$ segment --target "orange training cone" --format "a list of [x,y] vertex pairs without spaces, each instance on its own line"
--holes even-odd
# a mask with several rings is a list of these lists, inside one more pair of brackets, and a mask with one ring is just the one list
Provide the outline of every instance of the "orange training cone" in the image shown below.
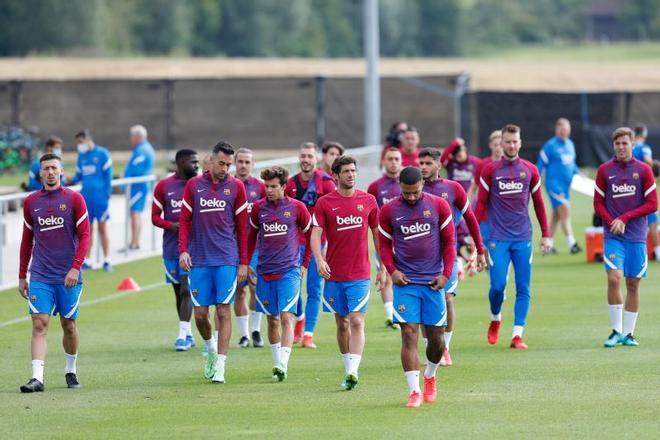
[[127,277],[121,281],[117,288],[118,291],[137,291],[141,290],[140,286],[137,283],[132,277]]

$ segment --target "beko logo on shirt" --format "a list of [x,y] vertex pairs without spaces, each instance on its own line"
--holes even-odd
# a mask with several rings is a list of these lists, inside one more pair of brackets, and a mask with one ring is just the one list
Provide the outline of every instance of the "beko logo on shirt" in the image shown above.
[[408,226],[401,225],[401,232],[405,235],[404,240],[408,240],[414,238],[429,235],[431,230],[431,225],[428,223],[421,223],[417,222],[413,224]]
[[200,198],[200,207],[205,209],[200,209],[200,213],[206,212],[219,211],[224,211],[226,207],[226,201],[213,198],[206,199],[204,198]]
[[337,216],[336,219],[337,225],[344,226],[337,228],[337,231],[341,231],[361,227],[363,223],[363,219],[364,218],[352,215],[344,217]]
[[264,237],[274,236],[279,235],[285,235],[288,230],[288,225],[275,222],[276,223],[264,223],[263,225],[264,233],[265,231]]
[[175,209],[179,208],[179,210],[182,206],[183,201],[182,200],[170,199],[170,202],[171,208]]
[[46,231],[65,227],[64,226],[64,217],[56,217],[51,215],[50,217],[44,217],[46,218],[40,217],[38,218],[38,222],[40,226],[46,226],[42,228],[41,227],[40,231]]
[[524,186],[522,182],[506,181],[500,180],[498,183],[499,190],[501,195],[508,194],[513,194],[522,192]]
[[633,185],[624,184],[622,185],[618,185],[612,184],[612,192],[614,193],[613,198],[623,197],[635,195],[636,191],[636,187]]

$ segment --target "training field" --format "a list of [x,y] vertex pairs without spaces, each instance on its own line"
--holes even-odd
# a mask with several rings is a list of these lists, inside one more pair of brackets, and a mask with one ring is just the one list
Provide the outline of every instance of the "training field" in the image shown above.
[[[524,353],[509,349],[514,290],[509,287],[500,342],[496,347],[486,345],[486,329],[490,318],[486,293],[487,275],[481,275],[462,284],[457,301],[457,328],[452,344],[453,367],[439,370],[439,400],[416,410],[406,409],[407,389],[399,361],[399,334],[383,327],[384,313],[379,296],[373,292],[367,319],[367,340],[358,387],[352,392],[340,391],[343,369],[334,338],[334,322],[328,314],[320,317],[316,351],[297,349],[292,354],[287,383],[273,383],[270,378],[271,356],[269,348],[229,350],[226,385],[212,385],[202,378],[203,362],[200,346],[185,354],[172,351],[177,328],[171,287],[162,284],[162,265],[158,258],[116,267],[113,274],[87,273],[79,322],[81,343],[78,371],[83,389],[65,389],[59,323],[54,320],[46,366],[46,393],[21,395],[18,389],[30,376],[30,323],[26,320],[10,324],[6,322],[26,316],[26,304],[15,291],[0,292],[0,347],[2,354],[0,382],[0,439],[36,436],[63,438],[227,437],[354,438],[587,438],[657,438],[660,426],[660,264],[650,263],[649,277],[642,282],[642,307],[636,334],[641,344],[639,348],[602,349],[602,341],[609,333],[603,266],[584,264],[584,255],[569,256],[562,236],[556,239],[560,255],[543,257],[536,254],[532,285],[532,306],[524,338],[531,348]],[[591,198],[573,194],[574,224],[579,238],[591,217]],[[146,290],[120,295],[113,293],[120,279],[131,274]]]

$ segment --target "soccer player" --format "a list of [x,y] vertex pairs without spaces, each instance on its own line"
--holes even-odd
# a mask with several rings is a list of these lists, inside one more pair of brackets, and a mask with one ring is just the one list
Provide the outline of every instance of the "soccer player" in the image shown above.
[[107,222],[109,218],[109,203],[112,190],[111,184],[112,180],[112,160],[107,149],[96,144],[88,130],[82,130],[76,134],[77,149],[79,153],[76,168],[76,173],[68,183],[73,184],[81,182],[82,186],[81,194],[85,200],[89,215],[90,229],[90,243],[87,258],[82,266],[82,270],[87,270],[92,268],[88,259],[93,241],[93,223],[97,220],[100,241],[104,259],[103,270],[107,272],[112,272],[112,266],[108,258],[109,254],[109,239],[107,227]]
[[[155,152],[153,147],[147,139],[147,131],[145,127],[141,125],[135,125],[130,128],[130,141],[133,151],[125,170],[124,177],[137,177],[150,175],[153,171],[155,160]],[[148,182],[130,184],[129,201],[129,207],[131,223],[131,241],[129,245],[129,250],[135,250],[140,249],[141,215],[144,210],[147,196],[150,186]]]
[[[477,267],[480,272],[485,265],[485,249],[483,245],[478,223],[470,207],[467,196],[463,188],[458,182],[442,178],[439,175],[441,152],[434,148],[426,148],[421,150],[419,158],[422,178],[424,179],[423,192],[439,197],[445,200],[452,209],[455,229],[456,234],[458,230],[458,224],[461,219],[465,221],[471,238],[469,246],[470,260],[474,260],[474,254],[477,253]],[[444,291],[446,303],[447,317],[446,327],[444,331],[445,350],[442,355],[441,364],[448,367],[453,364],[449,349],[454,327],[454,299],[457,294],[459,265],[457,260]],[[454,244],[459,240],[454,236]],[[454,251],[458,252],[457,246]]]
[[479,221],[483,221],[487,213],[489,232],[489,241],[488,245],[490,273],[490,287],[489,296],[491,316],[488,332],[488,344],[497,344],[502,316],[501,310],[508,277],[509,263],[513,263],[515,275],[516,294],[513,332],[510,347],[516,349],[528,349],[522,337],[530,302],[530,287],[533,250],[532,241],[532,226],[528,211],[529,199],[531,195],[542,234],[540,245],[543,255],[549,251],[550,245],[546,215],[542,195],[539,190],[541,183],[537,168],[531,163],[519,157],[519,152],[522,146],[520,127],[508,123],[502,130],[502,138],[503,158],[488,165],[482,171],[475,215]]
[[[268,327],[268,334],[274,365],[272,372],[273,380],[285,381],[288,374],[288,364],[292,349],[295,315],[301,285],[300,281],[309,264],[311,253],[309,242],[311,227],[311,216],[302,202],[286,196],[284,191],[288,178],[288,171],[281,167],[272,167],[262,171],[261,176],[266,186],[266,198],[256,201],[250,215],[250,230],[248,242],[248,251],[251,255],[257,245],[259,250],[257,268],[258,276],[256,298],[260,310],[267,315]],[[299,239],[300,235],[306,236],[305,253],[301,261]]]
[[330,176],[332,173],[332,165],[335,159],[340,156],[344,154],[345,148],[340,143],[336,142],[328,142],[323,145],[322,150],[322,164],[321,169]]
[[465,142],[462,138],[456,138],[445,147],[441,156],[441,164],[447,171],[447,175],[449,180],[457,181],[463,188],[465,192],[468,192],[470,187],[474,180],[474,174],[479,164],[480,160],[475,156],[469,155],[466,147]]
[[[225,383],[225,366],[231,333],[231,305],[234,299],[237,284],[244,282],[247,277],[247,202],[244,185],[228,173],[234,158],[234,148],[222,140],[213,149],[210,171],[189,180],[184,189],[179,230],[179,262],[183,270],[189,272],[189,283],[197,328],[202,336],[208,352],[204,375],[214,383]],[[209,319],[209,308],[215,304],[219,327],[219,336],[216,344]]]
[[[652,167],[653,167],[652,149],[646,142],[648,135],[648,130],[646,126],[642,124],[638,124],[634,129],[635,137],[635,144],[632,153],[634,158],[647,164]],[[650,213],[647,218],[649,229],[649,234],[654,251],[654,256],[656,261],[660,261],[660,233],[657,226],[658,219],[657,212]]]
[[[400,194],[400,186],[398,180],[399,174],[401,170],[401,153],[399,149],[395,147],[391,147],[386,150],[382,161],[385,171],[384,175],[369,185],[367,192],[375,197],[379,208],[382,209],[382,206],[397,198]],[[399,327],[393,320],[392,283],[391,277],[388,274],[385,282],[380,291],[386,314],[386,326],[393,329],[398,329]],[[376,262],[377,270],[380,270],[379,258],[376,254]]]
[[420,147],[419,149],[420,138],[418,130],[414,127],[410,126],[403,133],[401,137],[401,143],[399,149],[402,156],[402,167],[415,166],[419,166],[419,155]]
[[[318,272],[326,281],[323,297],[324,311],[334,314],[337,327],[337,338],[345,369],[345,375],[342,387],[347,390],[353,389],[358,383],[358,372],[364,346],[364,315],[368,307],[369,293],[370,265],[368,251],[368,230],[371,229],[375,247],[378,253],[377,227],[378,223],[378,209],[376,199],[371,195],[355,188],[357,170],[355,158],[348,156],[340,156],[333,165],[333,174],[338,184],[337,190],[321,198],[316,205],[313,216],[313,229],[311,239],[311,248],[317,262]],[[382,267],[378,275],[376,283],[379,290],[384,285],[386,268]],[[327,237],[327,259],[323,252],[321,242],[323,232]]]
[[[51,153],[41,156],[40,180],[44,183],[44,188],[29,195],[23,205],[24,224],[20,249],[19,278],[19,293],[27,300],[32,320],[32,338],[31,342],[32,364],[32,378],[20,388],[21,393],[44,392],[44,366],[47,350],[47,333],[51,314],[60,316],[60,321],[63,331],[63,346],[66,358],[65,377],[68,388],[80,388],[76,368],[79,339],[76,323],[82,286],[81,267],[88,249],[90,235],[88,214],[84,199],[80,194],[61,186],[61,161],[58,155]],[[26,279],[30,261],[30,282]]]
[[[594,209],[603,221],[605,227],[604,260],[608,283],[608,301],[612,332],[604,342],[604,347],[611,348],[618,344],[633,347],[640,345],[634,337],[640,302],[639,286],[641,278],[646,276],[648,259],[646,251],[646,240],[648,228],[646,216],[656,211],[658,207],[655,179],[650,166],[632,157],[634,135],[632,130],[626,127],[619,127],[612,134],[614,158],[601,165],[597,170],[594,198]],[[620,286],[622,277],[625,277],[627,294],[624,307]]]
[[[255,289],[257,278],[255,273],[258,256],[256,252],[250,261],[248,280],[238,287],[234,304],[234,310],[240,334],[239,347],[250,347],[250,317],[251,319],[251,333],[253,346],[258,348],[263,347],[263,341],[260,334],[262,313],[256,310]],[[236,153],[235,165],[236,169],[235,177],[242,181],[244,185],[248,202],[248,216],[249,216],[254,202],[266,197],[265,186],[261,180],[251,175],[254,168],[253,151],[247,148],[240,148]],[[249,307],[248,309],[247,293],[248,289],[250,294]]]
[[540,175],[546,169],[545,184],[546,191],[551,201],[552,209],[552,215],[550,225],[551,252],[556,252],[552,241],[559,223],[566,237],[571,254],[579,253],[582,249],[577,243],[574,236],[570,219],[570,189],[573,176],[578,173],[574,142],[570,139],[571,127],[570,122],[565,118],[559,118],[555,125],[555,136],[546,142],[542,148],[536,165]]
[[[491,152],[490,156],[483,159],[479,162],[475,171],[474,178],[469,190],[468,197],[471,202],[476,202],[478,191],[480,185],[479,183],[482,170],[490,163],[501,159],[503,154],[501,143],[501,136],[502,138],[501,130],[494,130],[489,136],[489,148]],[[484,218],[479,224],[482,237],[484,243],[488,242],[488,228],[487,223]]]
[[451,276],[456,256],[455,233],[450,205],[441,198],[423,192],[422,174],[418,168],[408,167],[403,169],[400,176],[401,196],[383,207],[379,222],[381,258],[394,283],[395,320],[401,327],[402,343],[401,360],[409,391],[409,400],[406,406],[413,408],[422,405],[422,396],[419,383],[419,357],[417,348],[419,325],[424,326],[428,340],[426,349],[427,365],[424,374],[424,401],[434,402],[437,395],[436,372],[444,350],[443,334],[447,316],[444,289]]
[[179,333],[175,343],[175,351],[187,351],[196,345],[192,335],[190,322],[192,311],[188,278],[188,273],[183,271],[179,265],[178,239],[179,221],[182,205],[182,199],[185,186],[190,179],[197,176],[199,168],[199,159],[196,151],[189,149],[181,149],[175,154],[176,172],[158,183],[155,188],[153,197],[151,218],[154,226],[163,229],[163,256],[166,279],[166,283],[171,283],[175,294],[175,303],[179,321]]
[[[43,188],[43,185],[40,179],[40,171],[41,167],[40,158],[34,160],[30,167],[27,184],[23,183],[20,186],[26,191],[35,191]],[[61,158],[62,156],[62,152],[63,140],[56,136],[50,136],[46,141],[44,145],[44,150],[43,154],[53,153],[54,154]],[[64,184],[66,180],[62,169],[62,183]]]
[[[318,159],[316,145],[311,142],[304,142],[299,149],[299,161],[300,173],[290,177],[285,190],[286,195],[303,202],[312,216],[319,198],[334,191],[336,187],[335,182],[332,177],[316,167],[316,163]],[[316,348],[313,337],[320,310],[322,285],[322,280],[317,269],[316,259],[312,258],[307,276],[306,286],[307,296],[307,304],[303,307],[302,294],[299,298],[297,309],[297,321],[294,331],[294,344],[301,341],[304,348]],[[300,245],[304,247],[304,237],[300,237]],[[325,248],[325,234],[322,238],[323,247]],[[305,250],[301,249],[301,256]]]

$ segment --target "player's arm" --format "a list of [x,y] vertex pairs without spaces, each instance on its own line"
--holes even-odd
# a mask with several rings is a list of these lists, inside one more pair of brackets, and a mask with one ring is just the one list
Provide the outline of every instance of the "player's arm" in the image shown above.
[[538,170],[539,174],[542,174],[544,169],[549,163],[549,155],[550,145],[547,141],[542,147],[539,152],[537,161],[536,166]]
[[320,199],[315,208],[312,217],[312,223],[313,225],[310,240],[310,246],[316,262],[319,274],[319,275],[325,279],[329,279],[331,270],[325,259],[321,245],[321,241],[323,230],[326,226],[326,216],[323,199]]
[[479,189],[479,182],[481,174],[481,170],[485,167],[481,161],[477,167],[476,167],[472,182],[469,188],[468,193],[468,197],[469,201],[474,201],[477,197]]
[[480,224],[486,217],[491,185],[492,183],[492,167],[488,164],[480,175],[479,182],[479,189],[475,211],[475,217]]
[[75,174],[69,179],[68,184],[71,185],[81,182],[82,178],[82,166],[81,159],[80,155],[79,155],[76,162]]
[[297,205],[297,225],[300,232],[304,235],[305,239],[305,250],[303,256],[302,264],[303,268],[307,269],[311,260],[312,251],[310,242],[311,238],[312,230],[312,218],[304,204],[301,203]]
[[112,191],[113,163],[109,153],[106,152],[105,155],[104,162],[102,166],[102,173],[103,179],[107,189],[107,196],[110,197]]
[[657,211],[658,205],[655,179],[652,171],[650,167],[644,166],[642,181],[644,193],[644,203],[638,207],[623,214],[619,218],[625,225],[631,219],[646,216]]
[[551,245],[547,219],[544,203],[541,191],[541,179],[538,171],[534,165],[530,164],[531,171],[530,188],[536,216],[539,223],[542,235],[541,242],[541,250],[543,254],[549,252]]
[[258,202],[253,203],[252,209],[249,215],[248,240],[248,256],[250,262],[251,260],[256,248],[259,229],[260,228],[259,217],[260,208],[261,204],[257,201]]
[[187,182],[185,187],[182,199],[182,207],[179,219],[179,261],[180,265],[185,271],[189,271],[192,266],[192,262],[188,250],[189,237],[190,235],[192,224],[192,214],[194,201],[192,191],[192,179]]
[[605,193],[607,189],[607,184],[605,176],[606,173],[601,165],[597,170],[595,182],[594,197],[593,205],[596,213],[609,229],[614,219],[607,209],[605,202]]
[[454,204],[457,210],[461,212],[469,231],[469,233],[473,240],[478,254],[481,255],[485,255],[485,249],[482,238],[480,233],[479,224],[474,213],[470,207],[469,201],[465,192],[460,184],[457,184],[456,187]]
[[152,201],[152,205],[151,220],[153,225],[159,228],[166,229],[171,229],[174,225],[174,223],[164,219],[163,216],[163,212],[165,201],[165,193],[163,181],[161,181],[155,187]]
[[367,193],[371,194],[375,198],[379,197],[378,196],[377,191],[377,182],[375,181],[371,183],[370,184],[367,189]]
[[25,202],[23,208],[23,226],[22,237],[20,246],[19,261],[19,292],[26,300],[28,297],[28,289],[27,276],[28,266],[32,255],[33,243],[33,226],[32,219],[30,215],[30,197]]
[[[389,274],[394,274],[397,270],[394,262],[393,239],[393,229],[391,223],[391,206],[386,203],[381,211],[379,217],[379,225],[378,229],[379,233],[379,255],[382,267],[385,267]],[[408,283],[403,275],[404,284]],[[396,283],[400,284],[401,282]]]
[[247,279],[249,262],[248,251],[248,233],[247,229],[248,223],[248,218],[247,209],[249,205],[247,199],[245,188],[243,184],[236,185],[237,190],[234,202],[235,209],[234,216],[238,247],[239,259],[237,282],[241,283]]
[[456,258],[456,245],[455,236],[456,236],[451,209],[448,203],[442,199],[438,199],[436,204],[438,213],[438,222],[442,247],[443,272],[430,283],[432,288],[437,290],[443,288],[451,276]]
[[79,279],[80,270],[90,246],[90,228],[87,208],[83,197],[77,192],[74,199],[74,217],[76,220],[76,233],[78,240],[71,268],[65,277],[64,283],[66,287],[73,287],[78,283]]
[[[368,217],[368,221],[372,234],[372,239],[377,257],[380,258],[380,243],[378,226],[379,228],[379,208],[375,197],[370,196],[372,208]],[[376,279],[376,288],[380,291],[386,283],[387,279],[387,272],[385,267],[382,264],[380,270],[378,273]]]
[[458,139],[454,139],[445,147],[441,155],[440,161],[445,168],[452,159],[454,154],[461,145]]
[[336,189],[336,185],[333,179],[323,179],[323,195],[328,194],[332,192]]

